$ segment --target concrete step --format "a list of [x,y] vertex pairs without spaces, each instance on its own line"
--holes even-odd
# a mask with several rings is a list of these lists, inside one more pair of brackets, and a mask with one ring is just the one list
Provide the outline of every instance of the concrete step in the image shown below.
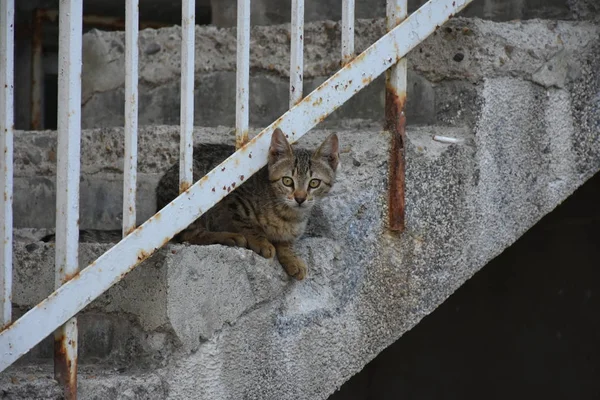
[[[533,20],[501,23],[471,18],[453,18],[409,54],[407,117],[409,124],[475,124],[484,78],[512,77],[530,81],[545,87],[563,87],[578,76],[580,68],[572,59],[594,40],[600,29],[594,22]],[[124,33],[93,31],[84,35],[82,124],[86,128],[124,126]],[[236,42],[235,29],[221,29],[199,26],[196,30],[196,63],[195,122],[203,126],[233,126],[235,122],[235,88]],[[158,30],[147,29],[140,32],[140,103],[139,122],[144,125],[178,124],[180,112],[180,27],[172,27]],[[267,126],[287,110],[289,94],[289,25],[252,27],[250,95],[250,124],[256,127]],[[340,68],[340,24],[329,21],[306,23],[305,32],[304,93],[310,92]],[[333,127],[348,118],[356,118],[381,121],[384,110],[384,78],[380,77],[328,118],[325,123]],[[356,21],[356,50],[360,53],[385,33],[384,19]]]
[[[94,365],[80,365],[78,372],[78,400],[85,400],[99,399],[130,400],[139,399],[154,400],[162,400],[168,397],[168,387],[159,374],[138,369],[116,368],[100,364]],[[0,375],[0,394],[3,399],[11,400],[24,399],[63,400],[64,396],[60,387],[53,377],[53,365],[49,362],[41,362],[36,365],[24,366],[12,366]]]

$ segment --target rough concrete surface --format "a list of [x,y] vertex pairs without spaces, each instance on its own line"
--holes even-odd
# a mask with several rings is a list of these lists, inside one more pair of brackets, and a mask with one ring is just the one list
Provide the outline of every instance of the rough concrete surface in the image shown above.
[[[456,126],[410,126],[408,130],[406,183],[407,229],[401,236],[386,231],[386,206],[388,134],[370,124],[348,124],[336,129],[341,139],[343,172],[299,248],[310,266],[306,281],[290,281],[275,261],[264,260],[245,250],[211,246],[167,246],[96,301],[82,314],[82,332],[106,332],[89,341],[89,363],[96,357],[111,365],[98,374],[81,371],[80,398],[227,399],[324,399],[374,357],[433,310],[474,273],[502,251],[600,169],[600,44],[596,28],[588,24],[538,21],[497,25],[495,30],[484,31],[489,22],[466,21],[473,30],[479,29],[481,40],[494,36],[519,45],[508,51],[515,57],[501,64],[497,59],[501,47],[489,42],[485,52],[465,55],[482,61],[466,71],[453,67],[445,73],[470,85],[468,73],[479,74],[473,97],[464,96],[466,107],[447,106]],[[15,247],[15,305],[25,310],[52,290],[52,245],[39,242],[36,231],[23,230]],[[15,172],[24,183],[15,194],[16,202],[27,201],[27,179],[53,178],[52,133],[29,134],[18,132],[15,139]],[[122,135],[119,129],[84,131],[82,170],[86,179],[119,174],[122,163]],[[0,374],[0,393],[7,398],[60,398],[60,393],[43,366],[18,365]],[[140,132],[140,172],[153,179],[177,156],[177,127],[147,127]],[[197,129],[197,139],[204,141],[233,141],[230,129]],[[80,251],[83,265],[110,245],[85,244]],[[302,139],[303,145],[314,146],[332,130],[315,130]],[[448,145],[432,140],[436,134],[464,139],[459,143]],[[434,65],[422,62],[422,73],[438,77]],[[18,209],[15,221],[27,220],[18,213],[32,213],[31,209]],[[450,68],[442,56],[437,62],[439,68]],[[464,35],[453,28],[447,35]],[[126,340],[109,341],[119,334]],[[36,356],[48,356],[41,347]],[[83,327],[96,323],[99,329]],[[140,197],[152,196],[147,190]]]
[[[546,85],[560,85],[580,68],[569,60],[599,36],[600,28],[592,22],[535,20],[501,23],[475,19],[455,18],[448,22],[409,54],[409,79],[407,113],[409,124],[448,122],[446,105],[456,101],[455,90],[474,92],[473,84],[481,83],[484,76],[517,76]],[[195,123],[202,126],[233,126],[235,119],[235,92],[236,38],[234,29],[197,26],[196,31],[196,62]],[[92,31],[84,35],[83,62],[83,99],[82,120],[84,128],[124,126],[124,33]],[[140,32],[140,115],[140,124],[179,124],[179,97],[181,28],[173,27],[159,30],[146,29]],[[289,47],[290,25],[253,27],[251,32],[250,69],[250,123],[254,126],[267,126],[287,110],[289,94]],[[330,21],[306,23],[304,45],[304,92],[308,93],[340,68],[340,24]],[[378,79],[329,117],[328,123],[337,124],[348,117],[379,121],[383,113],[383,79]],[[384,20],[357,20],[355,40],[357,52],[361,52],[385,33]],[[548,67],[555,64],[557,68],[551,72]]]
[[[95,367],[85,366],[80,366],[78,378],[78,400],[127,400],[150,399],[154,400],[165,399],[168,395],[168,390],[163,381],[157,374],[145,374],[142,379],[137,375],[100,365]],[[42,400],[63,400],[64,396],[61,389],[53,378],[53,367],[51,363],[40,364],[40,365],[25,367],[13,373],[6,380],[6,375],[0,377],[0,393],[3,399],[10,400],[31,399]]]

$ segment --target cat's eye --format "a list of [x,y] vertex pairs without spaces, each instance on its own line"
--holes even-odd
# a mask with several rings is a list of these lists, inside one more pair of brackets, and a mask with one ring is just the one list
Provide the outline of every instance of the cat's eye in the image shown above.
[[293,179],[287,176],[282,178],[282,183],[286,186],[290,187],[293,186]]
[[318,188],[321,182],[321,180],[317,179],[312,179],[309,183],[309,187],[313,189]]

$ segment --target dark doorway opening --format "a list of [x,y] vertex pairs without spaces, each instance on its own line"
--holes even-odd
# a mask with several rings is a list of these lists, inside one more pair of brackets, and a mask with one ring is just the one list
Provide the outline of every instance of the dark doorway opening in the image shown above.
[[58,104],[57,100],[58,96],[58,75],[54,74],[47,74],[44,78],[44,98],[46,99],[44,103],[44,125],[45,129],[57,130],[57,108]]

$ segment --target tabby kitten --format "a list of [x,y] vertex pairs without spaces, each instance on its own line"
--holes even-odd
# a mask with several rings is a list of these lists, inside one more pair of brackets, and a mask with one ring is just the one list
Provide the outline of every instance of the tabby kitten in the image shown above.
[[[307,269],[305,262],[293,251],[294,242],[304,233],[311,210],[315,203],[329,192],[334,183],[339,162],[339,148],[337,134],[332,134],[313,152],[302,149],[292,149],[283,132],[277,127],[272,136],[268,156],[268,164],[178,235],[177,240],[199,245],[218,244],[248,248],[266,258],[271,258],[276,254],[279,261],[289,275],[299,280],[305,277]],[[235,151],[234,147],[226,145],[197,145],[194,150],[193,180],[197,181]],[[162,177],[157,188],[157,209],[161,209],[178,195],[178,184],[179,164],[175,163]]]

